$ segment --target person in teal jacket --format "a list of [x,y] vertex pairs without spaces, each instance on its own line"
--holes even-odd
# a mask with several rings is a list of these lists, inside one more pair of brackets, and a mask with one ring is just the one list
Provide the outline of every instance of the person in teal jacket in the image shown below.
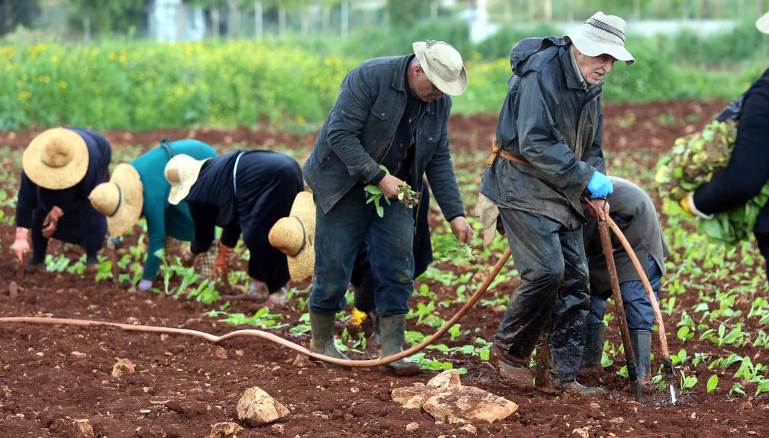
[[142,277],[137,289],[145,291],[150,289],[156,277],[161,261],[157,252],[164,248],[165,242],[169,236],[182,241],[191,241],[194,236],[194,225],[187,204],[183,202],[177,205],[170,205],[168,201],[170,186],[164,176],[164,168],[172,156],[179,154],[185,154],[200,160],[216,157],[216,151],[206,143],[191,139],[170,142],[163,140],[160,145],[135,159],[129,164],[122,163],[116,167],[109,182],[103,183],[94,188],[89,198],[94,208],[106,216],[110,236],[116,237],[131,229],[142,214],[146,218],[148,234],[148,249]]

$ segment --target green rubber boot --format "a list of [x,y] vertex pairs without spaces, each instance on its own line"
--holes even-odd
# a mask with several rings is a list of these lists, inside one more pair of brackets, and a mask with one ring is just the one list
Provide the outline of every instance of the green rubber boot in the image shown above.
[[349,359],[345,354],[338,350],[335,344],[333,334],[333,330],[335,322],[335,314],[326,315],[309,311],[312,337],[309,349],[313,352],[322,354],[340,359]]
[[[381,346],[380,353],[380,358],[401,352],[404,341],[405,333],[405,315],[382,316],[379,317]],[[421,372],[419,364],[404,358],[386,365],[396,376],[410,376],[415,375]]]

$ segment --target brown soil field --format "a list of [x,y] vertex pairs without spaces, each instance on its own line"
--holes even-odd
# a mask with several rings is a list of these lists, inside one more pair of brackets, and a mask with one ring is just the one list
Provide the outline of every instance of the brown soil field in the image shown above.
[[[239,339],[215,345],[193,338],[132,333],[114,329],[0,324],[0,437],[68,437],[73,419],[88,419],[99,437],[205,437],[214,423],[237,420],[236,403],[247,387],[259,386],[288,407],[291,414],[276,426],[248,427],[240,436],[333,437],[470,436],[456,425],[436,424],[427,413],[404,409],[389,399],[392,388],[430,379],[432,372],[409,378],[396,378],[383,369],[335,369],[309,363],[295,364],[296,354],[264,341]],[[637,404],[624,388],[626,382],[615,374],[619,364],[609,366],[604,382],[610,395],[593,399],[515,391],[499,378],[492,364],[472,356],[454,355],[448,358],[457,367],[467,368],[462,383],[480,387],[519,404],[519,410],[505,420],[491,424],[476,422],[477,436],[623,436],[769,436],[769,424],[766,420],[766,397],[729,399],[723,386],[713,393],[684,393],[676,406],[669,405],[666,393],[652,394]],[[0,316],[52,316],[191,328],[219,334],[244,327],[227,325],[204,315],[214,307],[180,299],[121,290],[107,281],[98,282],[71,274],[37,273],[24,276],[17,298],[8,295],[10,282],[15,280],[15,263],[6,249],[0,262]],[[699,129],[724,103],[681,101],[639,105],[608,105],[605,111],[604,142],[612,160],[621,160],[623,150],[648,150],[648,167],[679,135]],[[264,127],[257,129],[212,130],[173,130],[146,133],[110,132],[107,136],[119,148],[121,144],[152,146],[161,138],[195,137],[214,144],[242,143],[250,147],[291,146],[311,147],[314,136],[282,133]],[[454,152],[485,150],[496,126],[496,115],[454,116],[449,127]],[[491,340],[501,315],[499,310],[475,307],[460,324],[480,329],[475,335]],[[34,132],[0,133],[0,145],[24,148]],[[136,374],[117,379],[110,375],[117,358],[129,358],[136,366]],[[293,326],[304,311],[295,297],[283,311],[284,321]],[[460,273],[489,270],[492,259],[486,267],[440,264],[441,268]],[[8,249],[14,237],[12,225],[1,225],[0,246]],[[236,301],[229,310],[250,314],[260,308],[257,304]],[[431,283],[440,300],[455,298],[456,289]],[[691,351],[713,351],[712,343],[692,340],[686,346]],[[306,345],[309,335],[292,336],[286,327],[275,333]],[[441,317],[447,320],[462,303],[436,308]],[[497,286],[499,295],[511,293],[515,280]],[[447,345],[462,345],[472,342],[465,334]],[[610,328],[610,341],[619,343],[617,328]],[[671,351],[679,351],[678,339],[670,336]],[[420,427],[408,433],[405,426],[415,421]],[[416,327],[425,334],[433,331],[429,326]],[[747,313],[750,302],[736,305]],[[61,251],[61,246],[51,245],[53,252]]]

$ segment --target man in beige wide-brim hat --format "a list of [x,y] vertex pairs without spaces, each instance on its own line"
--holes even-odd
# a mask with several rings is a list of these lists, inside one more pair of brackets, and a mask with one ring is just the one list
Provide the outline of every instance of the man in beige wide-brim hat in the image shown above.
[[289,216],[279,219],[270,230],[268,237],[270,244],[286,255],[289,273],[292,281],[301,281],[312,276],[315,262],[315,250],[314,246],[315,230],[315,221],[316,211],[311,192],[306,191],[298,193],[293,203]]
[[606,175],[600,135],[603,117],[600,98],[605,77],[610,74],[617,59],[631,65],[635,60],[625,47],[625,21],[619,17],[596,12],[576,31],[563,37],[527,38],[515,45],[510,54],[512,74],[508,82],[508,93],[499,116],[495,139],[481,183],[479,207],[484,227],[493,229],[500,220],[506,232],[516,269],[523,274],[493,337],[493,351],[500,374],[510,385],[526,391],[532,389],[533,374],[528,367],[531,354],[548,321],[552,321],[550,341],[552,366],[549,382],[537,382],[537,386],[552,391],[592,395],[600,392],[600,388],[588,388],[575,381],[583,352],[585,319],[590,300],[587,266],[581,226],[587,214],[582,205],[583,196],[587,196],[602,207],[603,201],[614,190],[611,181]]
[[110,143],[99,133],[77,128],[52,128],[37,135],[25,150],[22,159],[23,169],[16,210],[16,239],[11,247],[20,263],[24,263],[25,257],[31,250],[32,258],[27,261],[28,268],[39,269],[43,266],[49,238],[53,237],[62,241],[82,246],[86,251],[88,267],[93,266],[97,261],[96,255],[102,245],[106,231],[106,222],[103,216],[90,206],[87,196],[94,187],[107,179],[111,152]]
[[[318,136],[312,153],[304,166],[304,178],[313,192],[316,205],[315,274],[309,305],[312,334],[310,350],[339,358],[347,357],[334,345],[333,332],[336,312],[341,311],[357,254],[366,242],[372,268],[381,284],[376,295],[376,311],[381,317],[381,357],[402,351],[409,297],[413,291],[414,262],[413,257],[414,222],[413,208],[397,200],[398,192],[405,184],[420,190],[425,172],[437,201],[460,244],[469,243],[472,231],[465,218],[465,212],[452,166],[447,131],[452,96],[458,96],[466,90],[468,78],[460,53],[448,43],[440,41],[419,41],[412,44],[413,54],[373,59],[364,62],[350,72],[343,81],[338,98]],[[415,374],[421,371],[416,363],[403,359],[386,366],[397,375]],[[376,206],[366,200],[365,186],[376,186],[391,202]]]

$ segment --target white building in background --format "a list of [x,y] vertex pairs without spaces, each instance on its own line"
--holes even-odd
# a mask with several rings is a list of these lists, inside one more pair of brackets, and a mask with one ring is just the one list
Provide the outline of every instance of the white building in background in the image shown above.
[[159,41],[197,41],[202,40],[205,36],[206,30],[205,21],[202,8],[195,6],[185,5],[182,0],[154,0],[150,6],[148,11],[149,31],[149,36]]

